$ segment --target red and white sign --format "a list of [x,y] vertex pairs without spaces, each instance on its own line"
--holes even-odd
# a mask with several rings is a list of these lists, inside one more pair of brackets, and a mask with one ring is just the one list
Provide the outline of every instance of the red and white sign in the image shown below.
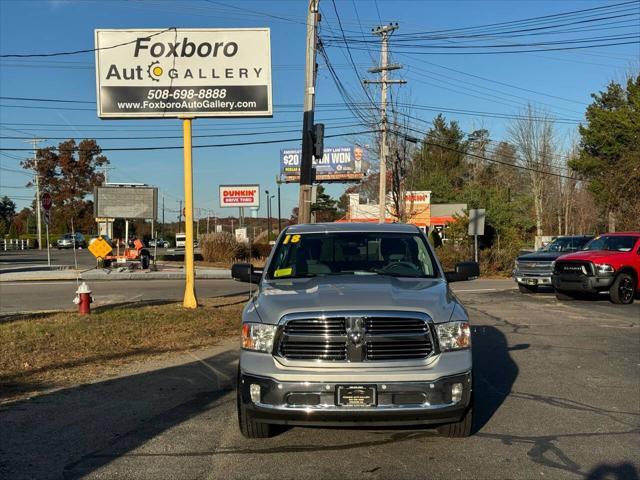
[[44,192],[41,196],[41,202],[42,208],[46,211],[50,210],[52,206],[52,199],[51,195],[47,192]]
[[222,185],[219,187],[220,207],[260,207],[260,189],[259,185]]

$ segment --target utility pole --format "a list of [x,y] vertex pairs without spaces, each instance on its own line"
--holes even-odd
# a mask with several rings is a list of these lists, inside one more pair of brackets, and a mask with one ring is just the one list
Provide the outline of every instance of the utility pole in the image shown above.
[[164,196],[162,196],[162,217],[161,234],[165,233],[164,232],[165,216],[165,207]]
[[315,85],[317,73],[316,57],[318,40],[317,29],[320,20],[319,7],[319,0],[310,0],[307,20],[305,82],[304,105],[302,139],[302,153],[300,175],[300,188],[298,210],[298,223],[310,223],[312,177],[313,160],[313,141],[315,94]]
[[388,79],[388,71],[403,68],[398,64],[388,64],[388,40],[390,35],[399,27],[397,23],[389,23],[391,24],[378,26],[372,29],[372,34],[381,36],[381,61],[380,66],[370,69],[369,73],[380,73],[380,79],[372,81],[368,80],[363,81],[366,84],[381,84],[381,139],[380,143],[379,190],[379,223],[385,223],[386,215],[386,160],[388,151],[387,142],[387,130],[388,126],[387,117],[387,84],[403,84],[407,82],[403,80],[392,80]]
[[37,150],[37,144],[47,140],[35,137],[29,140],[25,140],[24,142],[32,144],[33,150],[34,165],[36,186],[36,206],[38,249],[42,251],[42,243],[41,210],[41,201],[39,175],[38,167]]

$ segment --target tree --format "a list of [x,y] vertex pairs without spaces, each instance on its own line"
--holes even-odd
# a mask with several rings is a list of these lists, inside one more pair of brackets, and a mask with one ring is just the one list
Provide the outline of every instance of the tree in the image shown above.
[[0,221],[6,226],[10,225],[16,213],[16,206],[14,202],[7,196],[3,196],[0,200]]
[[626,228],[640,228],[640,220],[638,214],[640,210],[640,74],[628,78],[625,87],[615,82],[609,83],[606,91],[592,94],[593,102],[586,110],[586,125],[580,125],[579,130],[581,138],[579,156],[569,162],[569,166],[589,182],[589,189],[593,194],[596,202],[606,213],[610,232],[615,230],[618,217]]
[[77,144],[74,139],[59,143],[58,149],[51,147],[37,150],[37,162],[33,159],[21,162],[24,169],[35,170],[40,177],[40,184],[42,191],[47,191],[51,194],[53,202],[53,230],[64,231],[70,231],[72,220],[77,231],[88,231],[93,228],[95,223],[93,219],[93,202],[86,200],[87,195],[92,194],[94,187],[102,184],[104,177],[102,173],[97,172],[98,168],[108,164],[108,159],[101,154],[102,150],[94,140],[86,139]]
[[414,169],[416,180],[416,190],[430,190],[432,194],[431,198],[434,203],[454,201],[464,182],[464,176],[466,169],[464,161],[468,145],[464,132],[460,129],[456,121],[452,121],[447,124],[445,117],[440,113],[433,121],[433,126],[426,134],[421,147],[416,153],[414,159],[415,164]]
[[319,184],[317,188],[316,202],[311,205],[311,212],[315,214],[316,222],[334,222],[338,217],[337,201],[325,192],[324,186]]
[[553,123],[549,117],[535,110],[532,106],[528,106],[515,121],[508,128],[508,133],[517,151],[522,164],[528,169],[531,192],[533,197],[536,222],[536,235],[543,236],[543,219],[545,215],[545,195],[547,191],[548,172],[553,165],[555,152],[555,132]]

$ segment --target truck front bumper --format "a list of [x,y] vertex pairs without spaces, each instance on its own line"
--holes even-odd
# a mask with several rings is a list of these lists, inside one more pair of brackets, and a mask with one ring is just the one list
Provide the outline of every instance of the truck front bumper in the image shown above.
[[600,276],[572,275],[561,275],[553,274],[552,279],[553,285],[556,290],[563,291],[581,292],[588,293],[595,293],[609,290],[615,278],[614,275]]
[[513,276],[517,283],[532,286],[551,286],[552,282],[551,273],[547,274],[527,274],[515,271],[514,270]]
[[[264,370],[279,369],[276,361],[271,365],[272,356],[242,351],[238,384],[238,398],[256,421],[275,424],[345,426],[440,424],[460,421],[470,404],[472,393],[471,352],[467,350],[439,355],[427,368],[399,367],[390,370],[377,368],[357,369],[328,368],[324,369],[313,368],[301,370],[287,369],[283,372],[273,371],[271,375],[265,375]],[[371,406],[340,406],[338,400],[338,388],[343,387],[364,385],[375,390],[375,400]],[[261,367],[262,373],[245,371],[245,367],[255,365],[256,356],[262,357]],[[251,393],[252,384],[254,391],[253,400]]]

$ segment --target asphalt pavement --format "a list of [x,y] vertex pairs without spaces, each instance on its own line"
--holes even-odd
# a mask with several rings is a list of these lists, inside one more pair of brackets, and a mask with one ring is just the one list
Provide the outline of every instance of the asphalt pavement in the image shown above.
[[476,399],[474,435],[466,439],[443,438],[427,428],[382,429],[362,428],[289,428],[270,440],[244,440],[236,424],[234,381],[237,357],[235,342],[165,360],[134,365],[122,376],[52,393],[0,407],[0,478],[175,479],[329,479],[413,479],[418,478],[469,479],[637,479],[640,466],[640,304],[621,306],[602,300],[558,302],[552,294],[528,295],[495,287],[500,283],[481,281],[456,283],[457,295],[463,300],[472,317]]
[[[47,266],[47,251],[45,247],[43,250],[28,250],[4,251],[0,252],[0,272],[9,268],[14,269],[24,267]],[[94,256],[86,249],[77,249],[74,256],[74,249],[64,249],[50,248],[51,266],[68,266],[75,267],[76,263],[80,270],[91,268],[96,266],[96,261]]]
[[[31,312],[58,310],[73,310],[77,308],[72,302],[78,285],[75,280],[51,282],[0,282],[0,315]],[[181,301],[184,293],[184,280],[110,280],[108,281],[88,281],[94,299],[93,308],[108,305],[117,305],[132,304],[136,302],[169,301]],[[198,296],[203,298],[248,293],[249,285],[231,280],[198,280],[196,282],[196,291]]]

